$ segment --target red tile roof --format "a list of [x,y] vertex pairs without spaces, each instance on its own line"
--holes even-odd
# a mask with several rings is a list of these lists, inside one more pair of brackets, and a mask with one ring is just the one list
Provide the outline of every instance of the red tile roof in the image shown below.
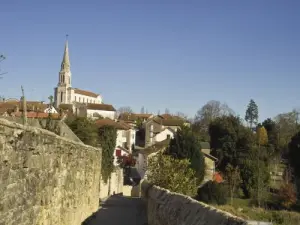
[[106,126],[114,127],[115,128],[119,130],[126,130],[131,129],[128,126],[119,122],[116,122],[110,119],[106,118],[104,119],[100,119],[96,121],[96,125],[100,128]]
[[[48,118],[49,114],[48,113],[40,112],[27,112],[27,118],[37,118],[41,119],[44,118]],[[52,119],[60,119],[60,114],[56,113],[52,113],[51,116]],[[21,112],[16,112],[12,114],[17,117],[20,117],[24,114]]]

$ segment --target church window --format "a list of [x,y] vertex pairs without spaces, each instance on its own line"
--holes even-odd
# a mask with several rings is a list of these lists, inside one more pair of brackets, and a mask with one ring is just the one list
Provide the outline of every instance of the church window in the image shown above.
[[63,80],[62,78],[62,82],[63,84],[65,80],[65,76],[63,74],[62,76]]
[[61,102],[63,102],[63,92],[61,92]]

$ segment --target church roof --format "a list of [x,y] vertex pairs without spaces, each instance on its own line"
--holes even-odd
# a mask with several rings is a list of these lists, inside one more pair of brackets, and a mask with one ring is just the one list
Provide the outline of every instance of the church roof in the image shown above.
[[69,52],[68,45],[68,41],[66,40],[64,52],[63,58],[61,66],[61,70],[68,70],[70,69],[70,65]]
[[74,92],[77,94],[83,95],[96,98],[100,95],[89,91],[82,90],[77,88],[74,88]]
[[90,110],[96,110],[111,111],[116,111],[114,107],[112,105],[106,104],[99,104],[91,103],[87,103],[87,109]]

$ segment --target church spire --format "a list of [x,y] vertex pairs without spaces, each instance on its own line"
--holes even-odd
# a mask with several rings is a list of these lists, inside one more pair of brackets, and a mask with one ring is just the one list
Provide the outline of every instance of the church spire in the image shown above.
[[69,56],[68,41],[68,35],[66,35],[66,41],[65,45],[64,54],[61,66],[61,71],[69,71],[70,69],[70,61]]

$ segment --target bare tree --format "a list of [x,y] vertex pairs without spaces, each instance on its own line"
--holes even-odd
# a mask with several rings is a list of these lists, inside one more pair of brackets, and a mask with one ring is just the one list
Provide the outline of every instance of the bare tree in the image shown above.
[[196,121],[203,120],[207,121],[211,121],[216,118],[221,116],[226,115],[234,114],[233,110],[226,104],[219,101],[214,100],[210,100],[212,101],[207,102],[202,108],[198,110],[196,115],[195,118]]
[[170,114],[170,111],[167,107],[165,110],[165,114]]
[[133,113],[133,111],[131,107],[129,106],[122,106],[124,107],[120,107],[117,111],[118,115],[122,114],[123,113]]
[[[4,59],[5,61],[5,56],[4,55],[0,55],[0,64]],[[0,79],[2,79],[2,76],[7,73],[5,72],[1,72],[1,66],[0,69]]]
[[185,113],[181,112],[177,112],[175,115],[182,118],[187,120],[188,118],[188,117]]
[[193,130],[199,133],[200,136],[207,141],[209,140],[208,130],[210,122],[217,118],[226,115],[233,115],[234,111],[226,104],[219,101],[213,100],[212,100],[208,102],[198,110],[195,116],[193,126]]

